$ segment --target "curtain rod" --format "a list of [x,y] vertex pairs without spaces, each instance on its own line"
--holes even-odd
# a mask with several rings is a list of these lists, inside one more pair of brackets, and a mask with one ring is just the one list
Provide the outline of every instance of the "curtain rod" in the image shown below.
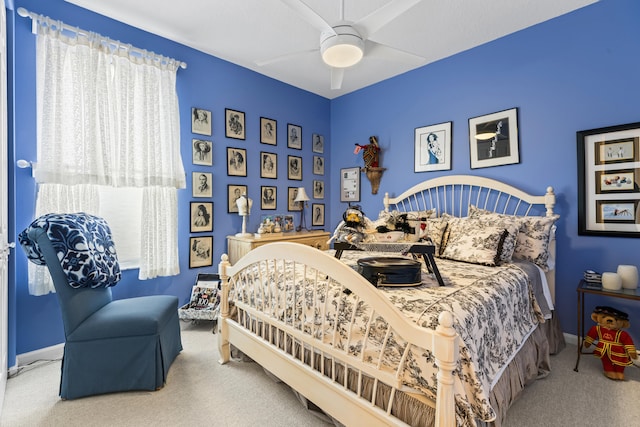
[[[121,43],[104,36],[100,35],[106,42],[120,48],[127,49],[128,51],[136,53],[140,55],[162,60],[171,59],[142,49],[136,48],[130,45]],[[37,21],[44,19],[51,19],[34,13],[33,13],[22,7],[17,8],[18,15],[32,19],[32,32],[37,35]],[[75,34],[87,37],[90,33],[79,28],[68,25],[58,20],[52,20],[60,25],[62,29],[75,33]],[[180,68],[185,69],[187,68],[187,64],[176,60],[179,64]]]

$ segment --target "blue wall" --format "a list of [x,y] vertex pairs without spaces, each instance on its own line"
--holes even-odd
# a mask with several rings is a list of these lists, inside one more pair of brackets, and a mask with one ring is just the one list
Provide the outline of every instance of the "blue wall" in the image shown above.
[[[636,238],[588,237],[578,235],[576,131],[640,121],[638,106],[640,87],[637,71],[640,67],[640,27],[635,23],[640,16],[640,2],[633,0],[602,0],[595,4],[359,91],[334,100],[331,105],[332,174],[341,168],[362,165],[362,156],[353,154],[354,143],[366,144],[370,135],[378,135],[383,152],[380,166],[388,168],[382,178],[378,195],[372,195],[366,178],[362,184],[362,208],[368,216],[375,216],[382,207],[381,196],[386,192],[394,195],[425,179],[451,174],[475,174],[502,180],[530,192],[543,194],[547,186],[553,186],[557,195],[557,211],[560,215],[557,234],[557,267],[556,300],[563,330],[576,333],[576,286],[584,270],[615,271],[619,264],[640,265],[640,241]],[[514,107],[519,108],[520,164],[470,170],[468,119]],[[413,173],[413,128],[453,121],[452,171]],[[587,300],[588,313],[596,303],[612,305],[631,313],[632,333],[640,341],[640,316],[637,303],[621,300],[598,300],[589,296]],[[346,204],[332,203],[330,217],[338,219]]]
[[[261,213],[287,213],[287,187],[305,186],[310,192],[313,179],[323,179],[329,187],[329,172],[325,171],[325,177],[312,175],[311,135],[316,132],[325,136],[325,158],[330,154],[330,103],[327,99],[299,89],[195,50],[87,11],[60,0],[45,1],[15,1],[15,9],[22,6],[32,12],[44,15],[84,29],[186,62],[189,67],[177,71],[177,85],[181,116],[181,152],[188,182],[186,189],[179,191],[180,276],[143,281],[137,281],[138,270],[126,271],[122,281],[112,290],[116,298],[162,293],[177,295],[183,304],[187,301],[197,273],[216,272],[220,257],[226,250],[226,236],[241,231],[241,218],[236,214],[227,213],[227,184],[248,185],[249,197],[256,201],[248,222],[248,231],[257,230]],[[31,32],[31,21],[8,9],[9,20],[15,24],[14,33],[7,35],[16,47],[11,66],[15,71],[13,84],[15,109],[14,138],[10,155],[9,171],[15,183],[15,191],[11,191],[13,233],[18,233],[34,219],[36,186],[29,169],[14,168],[16,159],[36,160],[35,83],[35,36]],[[19,247],[10,261],[13,265],[15,284],[10,290],[10,367],[14,363],[16,355],[61,343],[64,338],[56,294],[37,297],[28,294],[27,279],[27,260]],[[189,201],[206,201],[192,198],[191,171],[213,172],[214,230],[214,266],[190,270],[188,265],[189,229]],[[224,129],[224,115],[225,107],[245,112],[246,140],[226,139]],[[248,177],[227,177],[226,150],[228,146],[247,149]],[[192,106],[213,111],[213,134],[211,138],[192,134],[190,116]],[[213,167],[191,165],[193,137],[213,140]],[[259,154],[261,150],[278,153],[277,179],[260,179]],[[277,120],[277,146],[261,144],[259,137],[259,121],[261,116]],[[260,185],[278,185],[277,210],[260,212]],[[286,165],[287,155],[303,156],[303,181],[288,181]],[[286,140],[286,123],[301,125],[303,132],[302,150],[287,149]],[[328,203],[330,198],[327,190],[324,199],[316,201]],[[299,212],[294,212],[295,223],[299,223]]]
[[[575,334],[576,311],[575,288],[584,268],[613,272],[618,264],[638,264],[639,240],[631,238],[577,236],[577,170],[576,131],[640,121],[635,100],[640,99],[637,71],[640,67],[640,28],[634,23],[640,15],[640,3],[634,0],[606,0],[558,18],[331,101],[300,90],[207,55],[56,0],[46,2],[16,1],[17,6],[188,62],[188,69],[178,71],[178,87],[182,117],[183,160],[189,177],[192,170],[203,170],[191,165],[189,110],[194,106],[213,110],[214,180],[214,260],[226,250],[225,236],[240,230],[240,218],[226,212],[226,184],[249,184],[249,197],[259,201],[259,185],[278,185],[278,212],[286,212],[286,187],[299,185],[286,179],[285,159],[287,154],[304,156],[303,184],[309,191],[312,183],[310,138],[313,131],[325,135],[325,194],[327,230],[336,226],[346,205],[336,201],[339,193],[338,171],[345,167],[362,166],[362,156],[353,154],[354,143],[366,144],[370,135],[377,135],[383,150],[381,165],[386,168],[378,195],[372,195],[366,178],[362,183],[362,205],[368,216],[377,216],[384,192],[395,194],[418,182],[441,175],[470,173],[500,179],[530,192],[542,193],[551,184],[558,195],[557,271],[556,302],[564,331]],[[26,259],[18,249],[13,258],[16,285],[10,291],[10,357],[61,342],[63,338],[55,296],[29,297],[26,282]],[[472,170],[469,164],[468,118],[515,107],[519,109],[520,164]],[[14,159],[35,160],[35,37],[30,33],[31,20],[15,17],[15,122]],[[188,210],[191,186],[179,194],[181,276],[140,282],[135,279],[137,272],[126,272],[124,281],[113,290],[117,297],[159,293],[175,294],[185,301],[196,274],[217,269],[188,269]],[[453,121],[452,171],[413,173],[413,128],[444,122]],[[14,230],[21,231],[33,218],[35,187],[29,172],[8,167],[17,188],[11,195],[14,208]],[[247,141],[225,139],[223,128],[224,107],[246,112]],[[226,178],[226,146],[246,147],[249,153],[247,178]],[[278,181],[259,179],[258,151],[278,152]],[[259,144],[258,124],[260,115],[278,120],[278,146]],[[588,310],[597,303],[614,305],[633,314],[631,333],[640,339],[640,318],[631,302],[588,299]],[[286,123],[300,124],[303,129],[303,152],[285,148]],[[255,214],[250,217],[249,229],[256,229],[260,212],[253,207]]]

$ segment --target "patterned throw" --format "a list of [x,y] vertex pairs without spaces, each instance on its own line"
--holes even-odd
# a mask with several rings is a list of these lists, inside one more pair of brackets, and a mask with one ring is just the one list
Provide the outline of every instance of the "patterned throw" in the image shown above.
[[46,214],[33,221],[29,226],[18,235],[19,241],[26,253],[29,260],[37,265],[46,265],[44,258],[37,244],[29,239],[28,234],[32,229],[39,228],[45,230],[60,260],[62,268],[66,274],[70,286],[74,288],[87,287],[93,288],[114,286],[121,278],[121,273],[110,229],[106,221],[102,218],[84,213],[74,213],[72,214]]

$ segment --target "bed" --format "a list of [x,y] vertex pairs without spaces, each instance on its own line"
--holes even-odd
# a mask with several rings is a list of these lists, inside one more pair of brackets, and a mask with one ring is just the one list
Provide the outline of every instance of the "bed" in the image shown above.
[[248,253],[232,267],[224,254],[218,270],[222,281],[221,312],[218,320],[220,363],[230,363],[232,345],[296,391],[304,402],[323,411],[339,425],[500,425],[509,407],[526,384],[549,372],[549,354],[561,346],[561,335],[553,313],[553,300],[555,253],[555,196],[550,186],[542,195],[531,195],[498,181],[475,176],[455,175],[426,180],[394,197],[385,194],[380,216],[401,212],[421,217],[436,248],[436,261],[446,286],[441,286],[425,267],[420,285],[408,287],[375,287],[355,269],[359,257],[384,256],[383,252],[346,251],[339,261],[332,252],[286,242],[264,245]]

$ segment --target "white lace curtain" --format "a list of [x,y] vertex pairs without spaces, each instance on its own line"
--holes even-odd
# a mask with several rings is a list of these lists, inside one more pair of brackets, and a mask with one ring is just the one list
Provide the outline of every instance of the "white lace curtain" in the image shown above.
[[[94,33],[80,34],[63,30],[64,24],[41,16],[37,21],[37,162],[34,168],[34,175],[39,185],[35,216],[54,211],[76,211],[97,212],[96,185],[143,188],[141,244],[142,254],[139,279],[179,274],[177,242],[177,189],[186,187],[185,174],[180,153],[180,135],[178,101],[175,85],[179,62],[150,53],[135,51]],[[49,279],[41,279],[45,275],[33,273],[29,277],[30,294],[40,295],[54,290]]]

